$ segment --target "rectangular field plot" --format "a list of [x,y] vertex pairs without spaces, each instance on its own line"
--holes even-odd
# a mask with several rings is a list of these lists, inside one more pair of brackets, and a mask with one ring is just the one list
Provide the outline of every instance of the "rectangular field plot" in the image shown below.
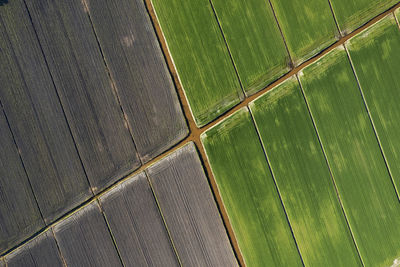
[[280,32],[272,10],[268,2],[264,0],[255,0],[251,1],[241,0],[236,1],[214,0],[212,2],[234,60],[239,76],[244,88],[246,95],[250,95],[262,89],[285,73],[289,71],[289,57],[282,36]]
[[67,266],[102,266],[106,267],[111,266],[122,266],[122,264],[103,215],[97,202],[93,202],[76,212],[53,227],[55,236],[64,260]]
[[151,0],[164,35],[178,74],[187,98],[196,123],[199,127],[204,125],[217,117],[239,102],[243,97],[243,93],[217,21],[212,9],[209,0],[198,0],[194,1],[180,0]]
[[19,248],[14,251],[6,257],[7,267],[37,266],[45,266],[60,267],[64,266],[53,234],[51,228],[45,232],[37,236],[26,244]]
[[292,59],[295,65],[298,65],[319,52],[331,44],[337,39],[338,31],[328,1],[314,0],[270,0],[275,11],[276,15],[284,36]]
[[137,150],[143,162],[148,161],[176,143],[187,134],[187,128],[171,76],[169,72],[149,16],[143,0],[120,0],[116,1],[98,0],[86,4],[89,13],[106,62],[118,92],[120,101],[125,112],[132,132]]
[[332,51],[321,59],[305,68],[300,79],[323,146],[347,216],[365,266],[391,266],[396,259],[400,257],[400,205],[376,137],[348,58],[342,46]]
[[250,107],[263,144],[284,205],[304,262],[305,266],[361,266],[361,262],[341,208],[328,167],[297,79],[293,77],[266,94],[251,103]]
[[137,168],[140,164],[136,149],[113,88],[86,9],[81,0],[64,1],[32,0],[26,2],[34,26],[56,88],[61,101],[91,186],[95,193],[106,187],[130,171]]
[[303,266],[280,200],[255,128],[247,108],[243,108],[203,134],[201,138],[207,154],[217,184],[240,249],[247,266]]
[[112,234],[121,256],[122,262],[127,266],[179,266],[178,260],[176,256],[171,242],[151,189],[145,174],[142,172],[119,185],[99,198]]
[[360,33],[351,39],[346,45],[364,96],[366,102],[390,170],[398,191],[400,187],[400,153],[400,124],[398,123],[400,116],[400,96],[399,92],[400,84],[400,74],[399,70],[400,58],[400,33],[396,22],[392,14]]
[[195,147],[193,143],[189,143],[183,147],[148,168],[147,172],[162,214],[175,247],[182,266],[238,266],[236,259],[214,199]]
[[23,162],[44,219],[48,223],[59,217],[72,208],[89,198],[92,194],[77,150],[50,74],[25,5],[22,0],[17,0],[0,7],[0,64],[2,68],[0,72],[0,97]]
[[0,194],[1,198],[0,205],[0,212],[1,216],[0,225],[0,253],[4,252],[16,245],[40,229],[44,224],[27,176],[19,156],[18,150],[14,142],[12,134],[8,126],[6,118],[1,107],[0,108]]
[[368,0],[354,0],[350,1],[342,0],[330,0],[332,5],[333,10],[341,32],[344,34],[347,34],[366,23],[371,19],[383,12],[394,5],[399,1],[397,0],[376,0],[372,1]]

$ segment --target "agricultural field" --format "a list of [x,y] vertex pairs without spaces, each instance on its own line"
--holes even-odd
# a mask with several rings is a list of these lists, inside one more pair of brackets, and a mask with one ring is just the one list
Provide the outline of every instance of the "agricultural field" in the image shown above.
[[0,267],[45,266],[304,266],[359,266],[396,267],[400,266],[400,68],[400,2],[396,0],[326,0],[121,0],[117,1],[59,0],[0,0]]
[[225,206],[234,231],[247,264],[251,266],[301,266],[301,260],[296,247],[279,195],[267,163],[262,146],[258,138],[257,132],[247,108],[243,108],[202,135],[202,141],[207,152],[207,156],[217,181],[218,188]]
[[369,20],[378,15],[389,8],[399,2],[396,0],[378,0],[374,1],[362,0],[353,1],[335,0],[330,0],[334,14],[338,24],[340,31],[344,34],[348,33],[352,31],[365,23]]
[[[267,255],[272,252],[268,246],[251,247],[252,242],[242,237],[260,236],[259,231],[274,236],[276,231],[260,224],[247,227],[247,232],[235,224],[249,224],[255,221],[246,212],[256,209],[259,218],[268,218],[277,205],[284,210],[300,256],[305,266],[391,266],[400,260],[400,213],[396,157],[400,146],[398,142],[397,121],[399,108],[397,103],[400,74],[397,68],[400,45],[400,33],[393,12],[320,58],[249,104],[249,110],[243,108],[206,131],[202,136],[202,141],[216,181],[238,241],[246,266],[261,266],[270,265],[272,259],[279,258],[280,252],[276,250],[274,256],[258,257],[254,260],[256,253]],[[260,195],[255,192],[266,190],[268,186],[279,194],[273,199],[266,193]],[[282,248],[287,246],[285,241],[278,247]],[[255,177],[263,167],[264,173]],[[289,266],[274,262],[275,266]],[[244,182],[256,186],[245,186]]]
[[151,2],[173,62],[179,82],[189,103],[190,110],[198,127],[204,126],[223,114],[243,100],[243,95],[250,96],[265,88],[280,77],[335,43],[338,39],[350,33],[370,20],[396,4],[397,0],[387,0],[371,1],[361,0],[348,2],[343,0],[318,1],[292,0],[269,0],[236,1],[208,0],[196,1],[195,8],[189,1],[173,0],[164,1],[158,0],[147,0]]
[[400,39],[396,22],[392,16],[388,16],[372,27],[364,31],[349,41],[346,45],[357,78],[359,82],[359,86],[376,132],[381,145],[382,151],[386,159],[393,181],[398,192],[400,188],[400,167],[397,163],[400,159],[400,155],[398,149],[400,146],[400,126],[396,121],[400,114],[400,110],[398,106],[400,99],[397,91],[400,86],[400,76],[398,70],[398,63],[400,60]]
[[272,6],[276,12],[277,22],[280,26],[288,48],[293,64],[298,65],[307,59],[314,55],[334,42],[338,37],[338,32],[328,1],[310,0],[298,0],[294,1],[290,0],[271,0]]
[[161,0],[153,0],[152,3],[161,26],[164,35],[181,83],[190,104],[190,109],[194,117],[197,126],[202,126],[208,123],[238,103],[243,99],[243,92],[228,50],[211,6],[209,0],[199,0],[194,2],[190,1],[173,0],[169,1]]
[[246,95],[250,95],[264,88],[273,81],[289,71],[290,58],[284,44],[284,40],[275,21],[273,12],[269,5],[266,5],[265,0],[245,1],[235,1],[213,0],[212,3],[215,9],[216,14],[227,42],[227,45],[231,52],[233,60],[238,72],[239,77]]
[[266,154],[269,161],[271,171],[275,179],[297,243],[304,262],[306,266],[356,266],[361,264],[359,258],[336,193],[333,181],[322,150],[298,82],[296,78],[292,77],[274,89],[269,93],[259,98],[249,105]]

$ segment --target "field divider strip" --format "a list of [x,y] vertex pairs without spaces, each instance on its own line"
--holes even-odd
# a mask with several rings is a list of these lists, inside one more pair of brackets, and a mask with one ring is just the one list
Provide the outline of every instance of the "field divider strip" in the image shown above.
[[337,29],[339,33],[339,36],[342,37],[343,37],[343,35],[340,29],[340,27],[335,13],[332,5],[331,0],[327,0],[329,4],[331,12],[332,12],[332,15],[334,19]]

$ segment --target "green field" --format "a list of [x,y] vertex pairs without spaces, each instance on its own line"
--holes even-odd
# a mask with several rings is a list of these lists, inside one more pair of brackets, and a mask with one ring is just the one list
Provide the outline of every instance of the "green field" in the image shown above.
[[244,88],[246,95],[250,95],[262,89],[275,80],[290,70],[289,65],[290,60],[281,34],[268,1],[262,0],[254,0],[250,1],[242,0],[234,1],[216,0],[212,0],[215,10],[234,60],[239,76]]
[[277,19],[280,24],[284,36],[292,59],[295,65],[297,65],[319,52],[334,42],[338,34],[334,19],[328,1],[312,0],[271,0],[272,5],[276,13]]
[[347,46],[353,64],[367,105],[383,150],[385,156],[397,189],[400,189],[400,166],[398,163],[400,160],[400,125],[397,121],[400,117],[400,95],[398,91],[400,87],[399,62],[400,62],[400,33],[396,22],[392,14],[391,14],[350,40],[346,46]]
[[296,239],[303,259],[306,266],[362,266],[359,258],[336,193],[327,164],[299,85],[296,77],[292,77],[280,85],[250,104],[251,111],[254,117],[258,129],[274,175]]
[[249,104],[254,121],[246,108],[241,109],[204,133],[202,141],[231,224],[247,266],[290,266],[295,265],[316,266],[393,266],[400,260],[400,205],[395,185],[400,188],[397,151],[400,144],[400,129],[397,122],[400,115],[398,90],[400,82],[397,65],[400,59],[400,32],[392,14],[344,43],[330,52],[298,73],[300,82],[293,76]]
[[392,6],[396,4],[399,0],[354,0],[350,1],[344,0],[330,0],[332,5],[333,10],[339,26],[340,30],[343,34],[347,34],[359,27]]
[[341,199],[362,258],[366,266],[390,266],[400,255],[400,208],[398,199],[379,147],[375,134],[349,61],[346,52],[341,46],[334,50],[316,62],[305,68],[300,78],[312,114],[334,178],[336,182]]
[[153,5],[175,65],[178,74],[197,126],[202,126],[219,116],[233,106],[240,102],[243,97],[243,93],[234,68],[210,3],[208,0],[185,1],[183,0],[152,0]]
[[204,133],[201,137],[204,146],[223,201],[240,248],[247,266],[303,266],[298,253],[282,206],[261,145],[258,138],[256,130],[247,108],[243,108],[219,124]]

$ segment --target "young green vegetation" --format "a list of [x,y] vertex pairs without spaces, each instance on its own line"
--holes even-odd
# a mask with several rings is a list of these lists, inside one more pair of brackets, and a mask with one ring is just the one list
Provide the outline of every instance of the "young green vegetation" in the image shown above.
[[343,47],[339,47],[303,70],[303,74],[300,79],[323,146],[348,219],[365,266],[391,266],[394,260],[400,257],[400,205],[394,188],[383,158],[359,89],[349,61]]
[[352,31],[361,26],[367,22],[374,17],[385,11],[387,9],[396,4],[399,0],[354,0],[350,1],[344,0],[330,0],[332,5],[333,10],[341,32],[344,34],[346,34]]
[[319,52],[334,42],[338,34],[334,19],[328,1],[314,0],[270,0],[275,11],[288,47],[291,57],[295,65],[297,65]]
[[247,108],[242,108],[224,121],[206,132],[201,137],[215,178],[241,251],[247,266],[303,266],[293,238],[282,206],[261,145],[254,125]]
[[372,119],[391,173],[397,188],[400,189],[400,155],[400,125],[398,121],[400,117],[400,95],[398,91],[400,87],[399,62],[400,62],[400,33],[396,22],[392,14],[391,14],[350,40],[347,47],[367,105]]
[[211,6],[209,0],[198,0],[194,1],[180,0],[152,0],[153,5],[165,37],[177,71],[197,125],[202,126],[214,119],[238,103],[243,97],[243,93],[228,51]]
[[263,144],[270,163],[271,169],[276,181],[304,262],[306,266],[361,266],[360,260],[336,193],[326,161],[300,88],[297,79],[293,77],[251,103],[250,107]]
[[213,4],[224,34],[231,52],[246,94],[250,95],[262,89],[281,76],[289,71],[289,59],[287,51],[272,10],[267,0],[254,0],[250,1],[242,0],[235,1],[217,0],[212,0]]
[[[395,13],[396,19],[397,17],[397,22],[400,23],[400,8],[397,8],[394,13]],[[400,28],[400,25],[399,26]]]

